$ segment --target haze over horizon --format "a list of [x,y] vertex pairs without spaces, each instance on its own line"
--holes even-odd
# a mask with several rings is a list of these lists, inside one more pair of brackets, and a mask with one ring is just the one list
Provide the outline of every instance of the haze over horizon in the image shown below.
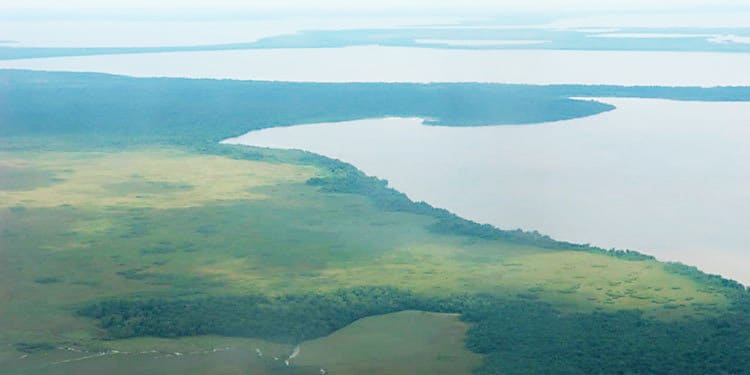
[[603,1],[581,0],[543,0],[532,2],[517,0],[482,0],[474,1],[470,4],[456,0],[411,0],[407,1],[389,0],[378,1],[368,0],[355,3],[343,0],[324,0],[313,2],[293,0],[254,0],[250,1],[224,0],[208,2],[201,0],[178,1],[168,0],[155,3],[147,0],[115,1],[72,0],[64,3],[50,0],[34,0],[21,2],[2,0],[0,6],[6,17],[23,17],[33,14],[37,16],[64,16],[79,13],[85,13],[89,15],[116,14],[123,12],[127,14],[157,14],[162,13],[175,15],[205,12],[206,16],[228,12],[247,11],[280,12],[303,15],[307,12],[323,11],[329,14],[340,13],[374,12],[388,14],[418,12],[426,14],[445,13],[466,14],[486,12],[558,13],[627,12],[641,13],[656,12],[682,13],[687,12],[721,12],[750,11],[750,4],[742,0],[717,0],[708,5],[702,0],[639,0],[627,1],[619,0]]

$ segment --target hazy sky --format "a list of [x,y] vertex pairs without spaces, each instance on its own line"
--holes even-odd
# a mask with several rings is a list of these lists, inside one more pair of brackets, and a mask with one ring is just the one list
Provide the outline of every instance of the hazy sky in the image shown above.
[[200,0],[83,0],[0,0],[0,9],[7,11],[18,10],[29,10],[46,11],[54,9],[71,11],[80,10],[112,10],[117,9],[140,10],[167,10],[210,9],[214,10],[225,9],[257,9],[280,10],[318,9],[349,10],[376,9],[380,10],[419,9],[431,10],[436,8],[475,9],[494,9],[530,11],[539,10],[547,11],[562,10],[629,10],[633,11],[674,10],[740,8],[750,7],[748,0],[469,0],[344,0],[216,0],[212,1]]

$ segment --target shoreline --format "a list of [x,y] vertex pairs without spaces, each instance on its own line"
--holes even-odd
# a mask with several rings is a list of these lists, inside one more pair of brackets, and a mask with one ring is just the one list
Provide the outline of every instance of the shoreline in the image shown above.
[[[450,138],[459,139],[462,145],[469,144],[460,134],[476,132],[482,136],[492,138],[492,128],[499,133],[507,132],[516,133],[536,129],[556,127],[569,129],[583,123],[590,128],[602,120],[606,123],[611,121],[612,113],[617,114],[617,110],[587,118],[544,123],[531,126],[523,125],[509,125],[478,127],[436,127],[423,124],[424,118],[396,118],[392,117],[331,123],[303,124],[281,128],[272,128],[252,131],[241,136],[224,139],[220,144],[231,144],[282,149],[294,149],[310,152],[349,163],[366,174],[391,181],[388,186],[405,193],[413,201],[424,201],[436,207],[442,207],[462,217],[481,223],[486,223],[505,229],[520,227],[526,230],[536,229],[557,239],[579,243],[588,243],[605,248],[619,248],[634,249],[652,255],[662,262],[679,262],[684,264],[699,265],[701,270],[739,281],[745,285],[750,284],[750,278],[744,275],[739,266],[734,268],[730,266],[743,263],[741,252],[733,251],[731,246],[717,246],[726,250],[722,253],[709,253],[709,249],[718,248],[711,245],[711,235],[706,232],[702,235],[694,235],[694,242],[683,240],[682,244],[668,245],[671,236],[654,237],[653,246],[634,246],[633,236],[625,237],[625,241],[617,240],[618,236],[609,235],[609,241],[601,234],[588,236],[583,233],[571,232],[567,235],[559,230],[549,230],[550,224],[548,219],[540,221],[535,225],[530,220],[512,221],[499,220],[486,205],[498,210],[502,205],[487,203],[493,201],[492,197],[499,197],[491,190],[504,185],[498,179],[488,182],[481,175],[471,174],[475,172],[481,174],[481,170],[472,169],[468,175],[460,176],[455,173],[434,172],[438,169],[457,169],[478,160],[484,160],[480,157],[468,158],[464,164],[458,162],[438,168],[429,159],[437,157],[432,146],[420,146],[428,148],[423,158],[419,159],[421,152],[408,152],[401,142],[389,145],[383,140],[389,137],[396,139],[400,129],[409,129],[403,134],[411,143],[419,139],[431,145],[438,139]],[[463,206],[452,202],[451,198],[466,201],[466,198],[456,194],[458,190],[454,189],[439,196],[431,193],[429,186],[410,184],[405,179],[407,175],[416,180],[426,179],[425,185],[444,184],[447,180],[458,184],[464,178],[480,179],[487,187],[482,190],[469,190],[486,198],[484,206],[473,211],[471,207],[478,207],[480,199],[473,200],[473,205]],[[395,165],[395,160],[402,160],[400,168],[405,164],[410,166],[409,170],[396,173],[388,171],[388,161],[378,161],[379,151],[370,146],[365,152],[360,148],[364,146],[363,139],[353,136],[351,129],[357,126],[367,134],[360,136],[364,139],[371,135],[373,127],[379,126],[387,134],[376,138],[372,142],[378,144],[380,149],[389,150],[390,156],[382,156]],[[610,104],[639,101],[656,102],[664,101],[657,99],[608,99]],[[669,185],[654,185],[667,197],[673,193]],[[538,189],[534,191],[541,195],[549,195],[549,191]],[[610,232],[625,225],[611,224]],[[627,208],[614,206],[611,211],[616,212]],[[677,174],[695,173],[690,168]],[[705,246],[701,251],[699,241],[702,236]],[[630,219],[640,223],[643,219],[635,216]],[[678,223],[674,223],[667,227],[676,227],[670,230],[678,230]],[[519,188],[528,189],[523,183],[515,183]],[[319,139],[336,139],[327,144]],[[685,105],[685,102],[670,101],[679,106]],[[344,149],[336,152],[331,151],[334,146]],[[583,197],[582,203],[596,198]],[[680,213],[686,214],[685,208],[681,206]],[[695,194],[702,192],[704,188],[696,189]],[[536,168],[546,165],[543,160]],[[735,246],[741,246],[742,241],[738,240]],[[601,98],[585,98],[591,100],[601,100]],[[313,133],[324,132],[316,137]],[[606,221],[607,219],[594,217],[596,219]],[[671,183],[668,178],[662,182]],[[642,203],[650,206],[656,203]],[[422,168],[414,168],[418,163]],[[521,163],[517,168],[524,168]],[[681,204],[679,199],[674,204]],[[544,210],[548,206],[541,205]],[[485,157],[490,154],[482,153]],[[578,225],[579,230],[584,226]],[[579,214],[586,214],[579,210]],[[409,157],[413,160],[404,160]],[[558,194],[557,197],[566,197]],[[720,105],[725,103],[712,103]],[[635,185],[630,189],[639,187]],[[552,202],[547,198],[546,202]],[[732,232],[730,227],[727,231]],[[664,202],[658,204],[663,206]]]

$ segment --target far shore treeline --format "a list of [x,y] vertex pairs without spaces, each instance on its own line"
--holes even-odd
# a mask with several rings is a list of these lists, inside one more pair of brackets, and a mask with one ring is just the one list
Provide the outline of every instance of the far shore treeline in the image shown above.
[[127,142],[134,143],[198,144],[218,141],[253,130],[304,123],[327,122],[383,117],[422,117],[429,125],[466,126],[528,124],[577,118],[594,115],[614,109],[610,104],[570,97],[629,97],[711,101],[750,101],[750,87],[646,87],[559,85],[546,86],[464,83],[411,84],[407,83],[303,83],[165,78],[137,78],[91,73],[71,73],[0,70],[0,96],[4,105],[0,106],[0,137],[21,136],[47,136],[76,138],[75,134],[86,133],[84,144]]

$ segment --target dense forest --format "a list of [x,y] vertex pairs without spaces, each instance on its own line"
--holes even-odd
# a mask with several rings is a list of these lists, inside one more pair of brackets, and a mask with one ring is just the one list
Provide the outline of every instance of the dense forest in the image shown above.
[[422,117],[431,125],[468,126],[536,123],[589,116],[614,109],[611,105],[588,100],[576,100],[569,97],[601,96],[662,98],[685,100],[750,101],[750,87],[688,88],[596,86],[563,85],[559,86],[542,86],[468,83],[443,84],[351,83],[342,84],[300,83],[152,78],[143,79],[101,74],[40,72],[0,70],[0,97],[5,105],[0,107],[0,137],[39,135],[61,137],[84,133],[88,144],[124,144],[163,143],[189,145],[212,143],[256,129],[305,123],[338,121],[389,116]]
[[362,287],[331,292],[269,297],[258,295],[213,297],[190,299],[117,300],[100,302],[80,309],[78,314],[97,319],[112,338],[143,336],[173,337],[209,334],[258,338],[290,344],[325,336],[363,317],[411,309],[462,314],[462,319],[473,324],[468,332],[467,345],[472,351],[486,355],[483,365],[476,372],[480,374],[570,373],[698,374],[719,373],[740,374],[750,366],[750,299],[746,294],[737,300],[734,311],[713,319],[666,322],[645,318],[639,311],[631,311],[564,314],[544,303],[523,298],[505,299],[482,294],[467,294],[444,298],[422,296],[393,288]]
[[23,71],[0,71],[0,94],[6,104],[0,108],[0,136],[31,135],[58,135],[84,132],[94,139],[99,136],[109,139],[119,136],[135,138],[129,142],[160,141],[174,143],[216,142],[255,129],[298,124],[393,116],[430,118],[434,124],[520,124],[567,119],[592,115],[613,109],[611,105],[590,101],[569,99],[542,87],[458,84],[341,84],[267,82],[155,78],[143,79],[97,74],[59,73],[39,73]]

